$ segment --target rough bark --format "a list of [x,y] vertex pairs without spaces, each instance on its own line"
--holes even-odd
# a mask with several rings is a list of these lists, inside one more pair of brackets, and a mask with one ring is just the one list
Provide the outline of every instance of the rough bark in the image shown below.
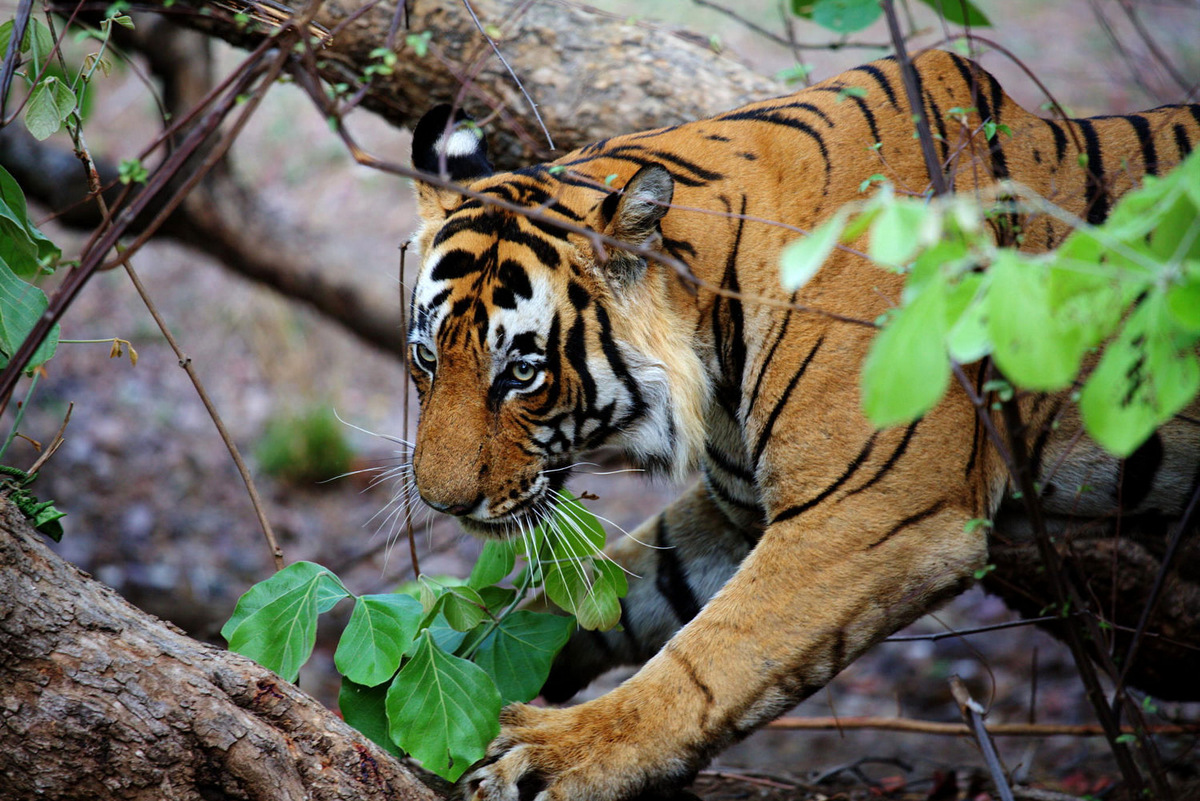
[[89,801],[189,800],[214,799],[434,801],[439,798],[400,764],[307,695],[247,659],[189,639],[171,625],[145,614],[50,551],[15,508],[3,501],[0,510],[0,794],[7,801],[36,798]]
[[[499,30],[498,47],[537,105],[559,153],[614,134],[688,121],[784,91],[781,85],[691,39],[545,0],[473,0],[471,6],[489,31]],[[466,83],[466,107],[482,118],[499,106],[503,122],[488,129],[495,165],[506,170],[549,155],[546,140],[512,74],[500,63],[460,0],[410,0],[406,28],[402,22],[394,43],[399,56],[392,74],[375,76],[362,104],[397,126],[412,126],[431,105],[456,99]],[[395,15],[395,3],[383,1],[346,23],[364,4],[358,0],[325,0],[314,20],[334,33],[332,41],[321,53],[320,75],[332,83],[358,79],[374,60],[370,53],[385,43]],[[184,15],[181,20],[203,25],[211,34],[243,44],[247,37],[238,26],[217,16],[202,18]],[[422,59],[405,43],[407,34],[429,33],[429,53]],[[290,0],[288,5],[303,8],[301,0]]]

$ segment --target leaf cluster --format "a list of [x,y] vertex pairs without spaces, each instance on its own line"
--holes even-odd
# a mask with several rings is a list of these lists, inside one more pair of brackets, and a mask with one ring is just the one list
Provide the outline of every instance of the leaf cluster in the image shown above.
[[[334,655],[335,665],[344,678],[338,702],[345,720],[390,752],[415,756],[426,768],[452,781],[484,755],[487,744],[499,733],[499,715],[502,704],[528,701],[539,693],[554,659],[577,624],[590,629],[616,626],[627,583],[619,569],[600,555],[605,533],[593,515],[568,495],[543,525],[517,539],[488,541],[467,580],[424,577],[395,593],[354,596],[334,573],[313,562],[296,562],[245,592],[222,632],[231,647],[294,682],[315,645],[318,616],[350,597],[355,603]],[[538,586],[571,616],[518,609],[522,600]],[[515,570],[519,556],[526,563],[509,586],[500,586]]]
[[[867,255],[880,266],[908,275],[900,307],[889,311],[860,372],[863,410],[877,426],[913,421],[931,408],[946,392],[953,363],[965,364],[990,356],[1006,378],[1018,387],[1035,391],[1059,391],[1083,382],[1078,397],[1086,430],[1095,440],[1116,455],[1127,456],[1200,391],[1200,159],[1195,153],[1166,177],[1146,176],[1142,187],[1125,195],[1101,226],[1089,226],[1038,198],[1019,200],[1020,187],[1004,187],[992,205],[961,195],[929,200],[897,196],[886,186],[856,210],[844,209],[809,235],[786,248],[781,259],[784,286],[798,288],[812,277],[835,246],[869,235]],[[995,245],[994,226],[1008,226],[1020,240],[1019,221],[1035,214],[1051,214],[1074,225],[1074,231],[1051,253],[1033,254]]]

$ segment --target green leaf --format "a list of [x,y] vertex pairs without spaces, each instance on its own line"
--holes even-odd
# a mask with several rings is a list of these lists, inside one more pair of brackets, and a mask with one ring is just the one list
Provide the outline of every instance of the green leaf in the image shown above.
[[76,96],[69,86],[64,81],[56,79],[53,84],[53,88],[55,105],[59,114],[60,122],[65,122],[76,108],[77,104]]
[[50,537],[56,542],[60,542],[63,534],[63,528],[60,520],[68,514],[57,509],[52,504],[44,508],[38,509],[31,520],[36,530]]
[[1167,312],[1165,298],[1160,292],[1152,292],[1133,310],[1121,332],[1107,347],[1096,369],[1089,377],[1080,396],[1080,407],[1087,432],[1100,444],[1118,456],[1128,456],[1158,427],[1186,405],[1200,388],[1200,363],[1195,352],[1196,338],[1180,336]]
[[[286,680],[294,682],[298,676],[300,668],[309,657],[315,643],[320,585],[330,574],[326,571],[314,574],[305,569],[297,569],[296,576],[310,574],[307,579],[298,582],[291,576],[268,587],[269,592],[260,593],[266,602],[244,618],[226,635],[230,649],[245,656],[274,671]],[[243,598],[258,589],[270,584],[270,578],[250,590]]]
[[516,589],[496,586],[487,586],[479,589],[479,594],[490,613],[498,614],[513,603],[516,599],[517,593]]
[[377,594],[358,597],[350,620],[342,634],[334,658],[336,667],[346,678],[358,684],[374,687],[385,682],[393,676],[399,667],[403,655],[412,644],[424,614],[420,602],[406,595],[396,594]]
[[495,584],[507,577],[514,570],[517,546],[513,540],[489,540],[485,544],[473,567],[467,582],[468,586],[478,589]]
[[623,595],[623,576],[618,579],[609,568],[610,563],[603,560],[590,560],[583,562],[567,560],[543,563],[544,579],[543,588],[550,600],[569,613],[575,615],[580,626],[589,630],[610,628],[618,623],[620,618],[619,589]]
[[386,708],[386,698],[389,687],[385,685],[367,687],[343,678],[338,698],[338,706],[344,720],[350,725],[380,747],[397,757],[405,756],[404,751],[397,746],[390,736]]
[[29,218],[24,194],[16,181],[4,168],[0,166],[0,261],[4,261],[19,277],[30,278],[37,275],[42,266],[58,259],[62,251],[40,231]]
[[996,362],[1005,375],[1023,387],[1040,390],[1059,389],[1071,384],[1088,344],[1085,332],[1072,325],[1050,304],[1048,268],[1044,262],[1027,258],[1014,250],[1000,250],[989,271],[991,285],[988,294],[987,323]]
[[985,15],[972,3],[968,0],[920,0],[939,13],[946,21],[962,25],[969,25],[973,27],[990,27],[991,23]]
[[47,25],[36,18],[31,18],[27,27],[26,39],[34,62],[40,70],[51,53],[54,45],[54,37]]
[[452,586],[447,587],[441,599],[442,603],[441,609],[449,625],[456,630],[465,632],[470,630],[480,623],[486,615],[486,605],[478,591],[468,586]]
[[897,268],[902,266],[912,259],[921,243],[918,236],[924,217],[933,212],[929,206],[894,200],[884,204],[872,226],[868,248],[868,255],[875,261],[888,267]]
[[[255,659],[270,667],[253,655],[233,646],[234,637],[238,636],[239,643],[252,639],[267,640],[292,627],[286,617],[276,617],[282,608],[279,601],[284,598],[307,617],[310,602],[314,637],[316,615],[329,609],[338,601],[349,595],[337,577],[321,565],[310,562],[301,561],[288,566],[250,588],[239,600],[231,617],[222,628],[220,633],[230,644],[231,649]],[[259,642],[251,646],[256,649],[268,648],[270,643]],[[271,612],[263,614],[269,607]],[[242,630],[249,623],[249,628]]]
[[52,75],[35,86],[26,105],[25,114],[25,122],[30,134],[39,140],[44,140],[56,132],[61,126],[62,119],[56,102],[54,84],[58,82]]
[[[42,290],[22,280],[0,259],[0,367],[6,366],[17,350],[31,332],[35,324],[48,307],[47,299]],[[59,326],[55,325],[35,351],[25,369],[30,370],[48,361],[55,352],[59,337]]]
[[946,318],[948,329],[946,343],[951,358],[960,364],[969,364],[991,353],[991,341],[987,331],[986,312],[986,297],[990,284],[986,274],[969,274],[962,277],[957,284],[949,288],[946,299]]
[[837,33],[852,33],[871,25],[882,13],[882,8],[878,0],[817,0],[812,6],[811,19],[818,24]]
[[840,211],[806,236],[792,242],[783,249],[781,256],[781,281],[785,290],[794,291],[806,285],[824,263],[837,243],[846,221],[846,215]]
[[575,624],[571,618],[546,613],[518,610],[504,618],[497,627],[480,645],[472,660],[493,677],[504,703],[529,701],[539,693],[547,677],[554,658],[568,640]]
[[487,745],[499,732],[500,695],[494,683],[480,667],[468,661],[443,652],[434,645],[432,636],[427,633],[420,637],[414,654],[398,673],[388,689],[386,703],[390,734],[394,742],[419,761],[425,768],[453,782],[472,764],[484,756]]
[[944,294],[940,286],[930,285],[920,292],[903,308],[897,311],[888,325],[876,336],[864,361],[860,379],[863,410],[874,425],[883,427],[915,420],[935,405],[946,389],[950,374],[950,364],[945,345],[946,323]]
[[594,579],[589,590],[577,604],[574,613],[579,626],[587,630],[608,630],[620,623],[621,611],[619,600],[627,591],[627,584],[623,574],[618,566],[608,560],[597,560],[593,563]]
[[1183,283],[1172,286],[1167,293],[1167,306],[1174,319],[1187,330],[1193,333],[1200,333],[1200,262],[1193,262],[1190,274]]
[[15,21],[10,19],[0,25],[0,59],[4,58],[12,38]]

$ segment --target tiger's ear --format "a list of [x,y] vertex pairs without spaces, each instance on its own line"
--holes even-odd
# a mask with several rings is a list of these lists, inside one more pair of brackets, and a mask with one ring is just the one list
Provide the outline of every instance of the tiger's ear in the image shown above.
[[[469,183],[492,174],[493,169],[488,159],[487,145],[482,132],[469,115],[460,109],[455,109],[449,104],[441,104],[428,111],[418,123],[413,133],[412,160],[414,168],[423,172],[441,176],[458,183]],[[461,194],[418,180],[415,184],[420,215],[427,221],[440,221],[461,201]]]
[[[644,166],[628,181],[623,189],[608,196],[602,204],[602,212],[610,219],[604,232],[610,236],[638,248],[654,248],[662,241],[658,223],[667,212],[673,196],[674,182],[670,172],[660,164],[652,163]],[[619,285],[628,285],[640,278],[646,267],[646,260],[637,253],[611,248],[605,269],[610,279]]]

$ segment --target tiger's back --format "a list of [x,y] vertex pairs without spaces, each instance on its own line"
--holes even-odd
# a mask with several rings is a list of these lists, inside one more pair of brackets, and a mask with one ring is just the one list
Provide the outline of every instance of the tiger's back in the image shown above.
[[[952,392],[921,421],[877,432],[860,412],[857,373],[880,314],[899,301],[903,277],[877,270],[851,249],[835,251],[817,275],[797,294],[782,290],[777,264],[783,246],[851,202],[878,173],[901,191],[925,192],[929,179],[894,60],[862,66],[793,96],[757,103],[710,119],[598,142],[548,164],[490,176],[478,137],[440,112],[421,124],[414,138],[414,164],[436,172],[440,146],[451,176],[468,184],[472,197],[420,184],[425,263],[414,293],[410,338],[422,412],[413,468],[422,497],[484,536],[506,536],[534,517],[564,480],[577,453],[602,445],[619,445],[643,466],[682,474],[698,463],[703,478],[611,552],[635,574],[619,632],[577,634],[562,655],[545,693],[563,697],[613,663],[650,660],[632,680],[598,700],[565,710],[511,709],[490,763],[467,783],[480,798],[515,798],[518,785],[536,775],[549,798],[615,798],[680,780],[715,752],[815,691],[865,649],[969,584],[988,556],[983,532],[967,521],[992,517],[1021,539],[1022,513],[1010,503],[1008,473],[966,396]],[[992,77],[964,58],[933,50],[915,61],[940,160],[955,191],[991,193],[999,180],[1014,180],[1089,223],[1102,221],[1121,192],[1186,157],[1200,135],[1198,106],[1166,107],[1130,117],[1044,121],[1009,100]],[[1078,435],[1078,419],[1067,397],[1044,396],[1023,401],[1026,440],[1058,534],[1076,526],[1081,475],[1092,484],[1087,517],[1110,529],[1123,513],[1163,537],[1194,490],[1200,471],[1200,431],[1194,413],[1163,428],[1147,456],[1132,506],[1121,464]],[[1050,215],[994,218],[995,237],[1032,251],[1054,247],[1070,228]],[[690,272],[686,280],[646,252],[666,253]]]

